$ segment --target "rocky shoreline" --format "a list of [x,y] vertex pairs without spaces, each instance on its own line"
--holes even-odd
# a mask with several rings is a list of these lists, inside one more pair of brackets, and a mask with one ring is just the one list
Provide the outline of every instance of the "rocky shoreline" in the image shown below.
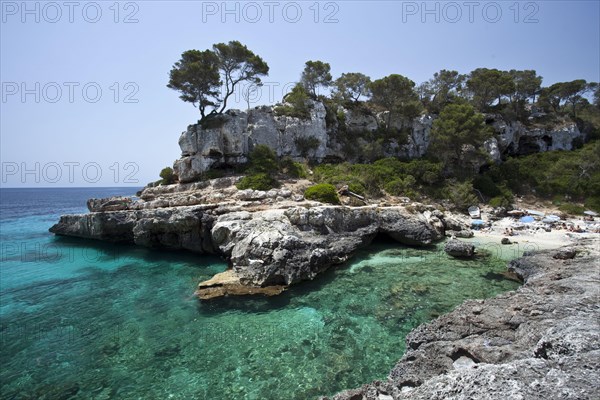
[[[305,200],[302,195],[309,181],[287,181],[281,188],[268,191],[239,190],[234,186],[238,178],[222,178],[204,182],[147,187],[134,198],[91,199],[88,203],[89,214],[63,216],[50,230],[54,234],[125,243],[155,248],[188,250],[200,254],[218,254],[229,262],[229,269],[200,284],[196,293],[201,300],[225,296],[250,295],[277,295],[296,283],[313,279],[328,268],[346,261],[359,249],[370,244],[378,235],[385,235],[405,245],[427,246],[448,236],[469,237],[473,234],[466,222],[457,216],[420,203],[382,202],[361,207],[333,206]],[[560,250],[545,250],[529,254],[509,264],[509,272],[525,282],[519,290],[486,300],[468,301],[453,311],[417,328],[406,337],[407,351],[385,381],[379,381],[335,395],[332,400],[446,399],[549,398],[595,399],[600,397],[600,386],[597,380],[600,369],[600,275],[600,238],[595,234]],[[456,257],[473,256],[473,244],[453,239],[446,244],[446,253]]]
[[596,237],[561,249],[537,251],[509,263],[508,270],[524,280],[524,285],[516,291],[485,300],[467,301],[453,311],[415,329],[406,338],[407,350],[385,381],[377,381],[321,400],[474,399],[546,399],[555,398],[578,399],[600,399],[600,305],[600,238]]
[[198,285],[197,296],[202,299],[231,295],[257,294],[272,295],[280,293],[289,286],[305,280],[311,280],[330,267],[347,261],[357,250],[370,244],[377,235],[385,235],[402,244],[414,246],[426,246],[443,239],[446,234],[470,235],[468,225],[430,206],[414,203],[406,206],[387,204],[370,205],[361,207],[332,206],[302,199],[304,185],[294,182],[279,189],[269,191],[237,190],[234,184],[237,178],[222,178],[200,183],[150,187],[143,190],[135,200],[128,198],[93,199],[88,202],[89,214],[65,215],[49,231],[59,235],[133,244],[153,248],[181,250],[220,255],[228,261],[230,267],[228,271]]

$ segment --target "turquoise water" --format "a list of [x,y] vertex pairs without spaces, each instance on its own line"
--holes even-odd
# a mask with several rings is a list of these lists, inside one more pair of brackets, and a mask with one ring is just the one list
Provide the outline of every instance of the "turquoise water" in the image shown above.
[[202,304],[192,296],[197,283],[227,268],[221,259],[185,253],[160,252],[127,246],[116,246],[91,241],[55,238],[46,231],[62,212],[84,212],[85,198],[134,193],[132,189],[49,189],[45,191],[2,191],[2,266],[0,270],[0,395],[4,399],[310,399],[385,377],[404,352],[404,335],[416,326],[454,308],[465,299],[489,297],[519,285],[502,277],[506,262],[495,255],[475,261],[451,260],[438,247],[426,250],[407,248],[384,240],[359,253],[350,264],[326,272],[319,280],[302,284],[275,298],[228,298]]

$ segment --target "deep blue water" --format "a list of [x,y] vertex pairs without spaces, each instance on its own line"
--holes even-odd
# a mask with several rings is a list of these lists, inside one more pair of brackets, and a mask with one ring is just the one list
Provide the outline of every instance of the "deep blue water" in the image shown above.
[[500,276],[507,262],[491,256],[475,262],[453,260],[437,250],[413,249],[382,241],[357,254],[350,264],[328,271],[315,281],[297,286],[275,298],[229,298],[202,304],[192,296],[197,283],[227,268],[220,258],[183,253],[153,251],[132,246],[112,245],[93,241],[55,237],[47,230],[62,214],[87,212],[85,205],[87,198],[135,194],[136,188],[85,188],[77,189],[0,189],[0,235],[1,241],[0,294],[0,399],[310,399],[385,377],[404,351],[404,336],[416,326],[452,309],[467,298],[485,298],[518,286]]

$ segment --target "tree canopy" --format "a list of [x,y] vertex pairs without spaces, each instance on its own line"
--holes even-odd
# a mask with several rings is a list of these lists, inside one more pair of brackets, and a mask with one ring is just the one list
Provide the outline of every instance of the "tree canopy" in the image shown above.
[[219,66],[225,86],[225,94],[223,98],[223,103],[219,113],[222,113],[226,108],[228,98],[234,93],[235,87],[238,83],[245,81],[257,84],[261,83],[260,77],[268,75],[269,69],[267,63],[262,60],[262,58],[252,52],[238,41],[230,41],[228,44],[222,43],[213,45],[213,50],[219,61]]
[[[387,111],[387,129],[394,115],[412,118],[418,116],[424,108],[431,114],[438,114],[449,104],[470,104],[481,113],[499,113],[508,120],[518,120],[524,123],[543,116],[534,112],[540,109],[552,114],[570,114],[574,117],[592,115],[600,105],[600,85],[582,79],[556,83],[548,87],[542,87],[542,78],[533,70],[503,70],[484,68],[478,68],[465,75],[455,70],[443,69],[433,74],[432,78],[416,86],[412,80],[399,74],[393,74],[373,81],[365,74],[358,72],[344,73],[333,81],[330,63],[317,60],[312,60],[305,63],[299,83],[283,98],[287,104],[276,107],[279,114],[308,119],[310,103],[306,100],[320,98],[329,104],[328,118],[335,118],[335,107],[342,105],[353,107],[364,100],[367,107],[373,107],[379,111]],[[222,114],[226,109],[232,94],[239,90],[248,107],[262,84],[261,79],[269,73],[269,67],[265,61],[237,40],[213,45],[208,51],[186,50],[173,66],[169,75],[168,87],[178,91],[182,100],[191,103],[198,108],[203,119],[210,113]],[[319,89],[333,87],[330,96],[318,96]],[[526,107],[533,103],[538,107]]]
[[439,112],[450,100],[454,96],[461,92],[466,79],[466,75],[458,73],[457,71],[444,69],[434,74],[433,78],[419,86],[418,90],[422,101],[432,112]]
[[438,119],[434,121],[431,133],[431,144],[429,150],[430,154],[440,159],[445,162],[448,167],[451,162],[457,162],[459,165],[462,161],[463,146],[467,145],[471,145],[478,149],[484,142],[484,141],[492,136],[492,132],[490,128],[485,125],[484,116],[476,111],[470,104],[448,104],[441,112]]
[[370,86],[372,94],[371,102],[382,107],[389,111],[387,124],[389,129],[392,114],[402,114],[408,116],[413,116],[420,111],[417,93],[414,91],[415,83],[411,80],[399,74],[393,74],[372,82]]
[[360,98],[369,96],[370,90],[371,79],[367,76],[361,73],[343,73],[334,83],[335,88],[334,91],[334,97],[337,97],[345,101],[351,101],[358,102]]
[[[245,81],[258,86],[261,82],[260,77],[268,75],[269,67],[263,60],[238,41],[230,41],[228,44],[220,43],[213,45],[213,49],[204,51],[192,50],[185,51],[182,55],[180,60],[176,62],[170,72],[170,78],[167,87],[179,91],[181,99],[198,107],[203,119],[206,115],[207,107],[213,107],[212,113],[222,113],[226,108],[229,97],[234,93],[237,84]],[[225,86],[223,96],[220,95],[221,84]]]
[[570,104],[573,115],[576,115],[576,108],[578,104],[582,102],[585,93],[592,88],[586,81],[582,79],[580,79],[567,82],[559,82],[554,84],[547,88],[545,88],[541,91],[539,101],[543,106],[552,111],[558,112],[561,104],[566,103]]
[[315,98],[317,97],[317,89],[321,87],[325,88],[330,86],[332,82],[332,76],[330,72],[331,67],[329,63],[325,63],[321,61],[307,61],[301,76],[301,82],[307,92]]
[[220,103],[218,96],[221,83],[219,72],[219,61],[215,54],[209,50],[204,51],[192,50],[188,50],[183,53],[180,60],[175,63],[170,73],[170,78],[167,87],[178,91],[181,93],[180,97],[183,101],[192,103],[196,107],[198,107],[201,115],[204,119],[207,107],[218,107]]
[[510,73],[496,69],[479,68],[471,72],[466,84],[468,89],[472,95],[473,101],[480,110],[485,110],[497,99],[499,104],[504,96],[508,96],[515,91],[515,84]]

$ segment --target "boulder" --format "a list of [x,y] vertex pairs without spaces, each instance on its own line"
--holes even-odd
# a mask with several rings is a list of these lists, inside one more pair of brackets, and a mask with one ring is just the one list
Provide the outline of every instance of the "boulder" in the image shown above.
[[453,257],[460,258],[470,258],[474,256],[475,252],[475,247],[473,244],[461,241],[455,239],[451,239],[445,244],[444,251],[448,254]]
[[554,259],[566,260],[575,258],[576,254],[577,254],[575,249],[571,248],[563,248],[555,253],[553,256]]

